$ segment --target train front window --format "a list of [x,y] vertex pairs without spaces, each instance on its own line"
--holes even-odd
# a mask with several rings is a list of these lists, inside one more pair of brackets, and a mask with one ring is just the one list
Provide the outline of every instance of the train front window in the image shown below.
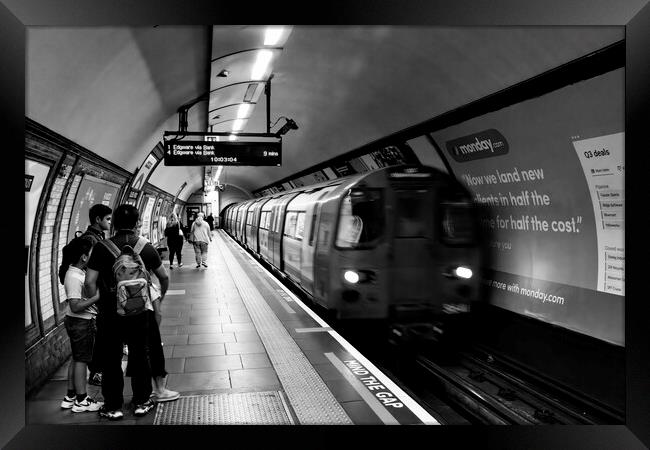
[[444,243],[460,245],[466,244],[473,244],[477,237],[477,233],[473,210],[471,203],[459,202],[443,202],[441,205],[441,236]]
[[425,238],[431,236],[430,226],[431,196],[431,192],[427,190],[396,190],[396,212],[395,217],[396,223],[395,236],[399,238]]
[[336,245],[341,248],[366,248],[371,246],[383,234],[384,226],[384,203],[380,190],[360,189],[351,189],[343,199],[341,203],[337,236]]

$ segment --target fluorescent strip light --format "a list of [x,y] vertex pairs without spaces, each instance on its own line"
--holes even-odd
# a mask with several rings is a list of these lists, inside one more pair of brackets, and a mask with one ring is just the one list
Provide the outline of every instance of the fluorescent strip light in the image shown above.
[[233,141],[237,140],[237,136],[234,134],[230,134],[228,139],[229,141]]
[[266,29],[265,33],[264,46],[272,46],[277,44],[282,36],[284,29],[281,27],[270,27]]
[[244,125],[244,120],[242,119],[236,119],[233,124],[232,129],[233,131],[237,131],[242,129]]
[[265,73],[267,69],[273,55],[273,52],[269,50],[260,50],[258,53],[257,58],[252,70],[251,75],[251,80],[260,80]]
[[252,110],[252,104],[246,103],[245,104],[241,104],[238,110],[237,117],[239,119],[248,118],[250,114],[249,115],[251,108]]
[[244,98],[244,102],[251,102],[254,95],[257,87],[259,85],[256,83],[252,83],[248,85]]

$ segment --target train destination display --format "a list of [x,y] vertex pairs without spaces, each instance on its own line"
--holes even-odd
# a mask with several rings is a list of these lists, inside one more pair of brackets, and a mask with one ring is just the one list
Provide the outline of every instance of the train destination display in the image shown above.
[[248,141],[244,142],[236,141],[226,141],[218,142],[202,140],[198,141],[170,140],[164,142],[164,165],[169,166],[209,166],[213,165],[232,166],[281,166],[281,140],[264,142]]

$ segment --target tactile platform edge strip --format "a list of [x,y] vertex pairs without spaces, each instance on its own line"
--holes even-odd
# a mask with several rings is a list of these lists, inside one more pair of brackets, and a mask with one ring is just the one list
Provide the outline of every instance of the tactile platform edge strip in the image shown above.
[[274,368],[300,424],[354,424],[315,370],[261,295],[228,248],[223,239],[217,239],[218,246],[226,267],[230,272],[235,284],[265,347]]
[[234,393],[188,396],[182,396],[177,401],[157,404],[154,425],[241,425],[245,424],[258,425],[291,425],[292,421],[285,409],[280,392],[276,391],[266,392]]

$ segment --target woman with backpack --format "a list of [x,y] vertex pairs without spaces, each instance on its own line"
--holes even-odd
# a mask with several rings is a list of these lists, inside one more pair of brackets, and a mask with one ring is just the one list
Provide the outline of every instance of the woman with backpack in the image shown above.
[[167,240],[167,244],[169,251],[169,255],[170,269],[173,269],[174,254],[176,256],[179,268],[183,266],[181,254],[184,236],[178,217],[173,211],[169,217],[169,221],[165,230],[164,233]]

